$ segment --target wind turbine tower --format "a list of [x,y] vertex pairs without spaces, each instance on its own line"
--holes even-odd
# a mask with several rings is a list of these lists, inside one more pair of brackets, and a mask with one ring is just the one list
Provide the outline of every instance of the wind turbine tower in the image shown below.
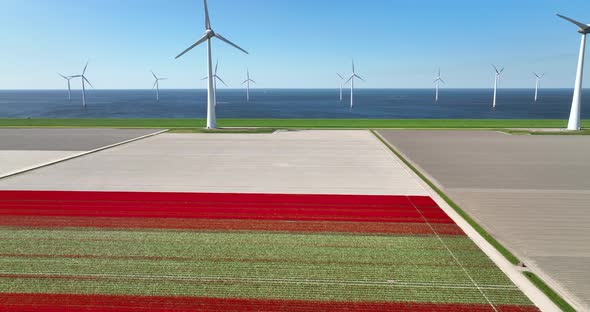
[[57,74],[60,76],[66,80],[67,80],[68,88],[68,98],[71,103],[71,80],[75,77],[60,75],[62,74]]
[[85,66],[81,75],[71,76],[71,78],[81,78],[82,82],[82,90],[83,106],[84,108],[87,106],[86,103],[86,90],[85,83],[87,83],[91,86],[90,87],[94,88],[92,84],[90,82],[85,75],[88,67],[88,61]]
[[[216,98],[217,90],[217,82],[218,80],[224,85],[227,87],[229,86],[223,81],[223,79],[218,76],[218,67],[219,63],[217,60],[216,64],[213,77],[214,79],[214,98],[215,106],[217,106],[217,96]],[[206,77],[201,80],[206,80],[209,78],[207,77]]]
[[492,65],[495,71],[495,76],[494,91],[493,104],[493,108],[496,108],[497,98],[497,91],[500,79],[500,77],[504,70],[504,68],[500,69],[500,70],[494,65]]
[[208,94],[207,117],[207,129],[217,129],[216,118],[216,114],[214,92],[213,61],[212,63],[212,48],[211,39],[216,38],[234,47],[247,54],[248,52],[212,30],[208,10],[207,0],[204,0],[205,18],[205,35],[194,44],[177,56],[176,60],[197,46],[207,41],[207,52],[208,74]]
[[581,45],[579,54],[579,58],[576,79],[574,92],[571,111],[568,126],[568,130],[572,131],[576,131],[581,129],[581,115],[582,95],[583,77],[584,63],[586,40],[586,36],[590,31],[590,24],[584,24],[567,17],[558,14],[558,16],[570,22],[579,27],[578,32],[582,34]]
[[155,89],[156,91],[156,99],[159,103],[160,98],[159,91],[159,82],[165,80],[167,80],[167,78],[159,78],[153,71],[151,72],[155,80],[154,84],[152,89]]
[[351,83],[351,97],[350,108],[352,109],[354,106],[354,88],[355,78],[357,78],[361,80],[361,81],[365,81],[363,78],[356,74],[354,60],[352,62],[352,73],[350,77],[346,82],[345,84]]
[[438,75],[436,80],[434,81],[435,85],[435,99],[437,103],[439,100],[439,93],[440,83],[446,84],[444,80],[442,79],[441,75],[441,71],[439,68],[438,73]]
[[247,71],[247,78],[242,84],[242,85],[246,84],[247,98],[247,102],[250,102],[250,83],[252,83],[256,84],[256,82],[250,78],[249,69]]
[[340,102],[344,101],[343,100],[343,88],[344,80],[345,80],[343,76],[338,73],[337,74],[338,78],[339,76],[340,82]]
[[536,78],[535,93],[535,97],[534,101],[537,102],[538,100],[538,96],[539,92],[540,84],[541,79],[543,78],[545,74],[544,73],[540,75],[536,73],[533,73]]

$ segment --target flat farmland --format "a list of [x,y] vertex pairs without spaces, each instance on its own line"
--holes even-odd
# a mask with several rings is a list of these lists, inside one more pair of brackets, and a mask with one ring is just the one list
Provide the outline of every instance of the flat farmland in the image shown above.
[[93,310],[132,308],[148,311],[173,308],[177,310],[242,310],[310,311],[320,309],[326,311],[357,310],[388,311],[392,309],[411,311],[538,311],[526,297],[429,197],[419,196],[297,195],[233,194],[49,192],[5,191],[0,198],[0,306],[7,309],[40,310],[57,305],[63,308]]

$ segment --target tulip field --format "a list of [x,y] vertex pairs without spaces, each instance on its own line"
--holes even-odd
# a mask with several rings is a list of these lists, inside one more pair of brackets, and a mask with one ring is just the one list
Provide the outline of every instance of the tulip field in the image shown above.
[[426,197],[396,196],[163,193],[53,192],[0,191],[0,311],[317,311],[539,311],[529,300],[465,234],[432,199]]

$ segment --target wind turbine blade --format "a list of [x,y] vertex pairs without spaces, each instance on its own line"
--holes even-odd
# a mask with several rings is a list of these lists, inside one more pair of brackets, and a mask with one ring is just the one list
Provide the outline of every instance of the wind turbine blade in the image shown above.
[[442,79],[440,79],[441,82],[446,85],[446,82]]
[[504,68],[502,68],[499,73],[502,74],[500,73],[504,73],[502,72],[506,69]]
[[344,80],[343,76],[338,73],[337,72],[338,77],[342,80]]
[[225,38],[221,35],[217,33],[215,33],[215,37],[216,37],[222,41],[240,50],[246,54],[250,54],[248,52],[232,42]]
[[155,89],[158,83],[157,79],[154,83],[153,87],[151,88],[154,89]]
[[353,59],[352,61],[352,67],[353,75],[355,72],[355,64]]
[[249,82],[249,80],[245,80],[242,84],[243,85]]
[[91,83],[86,77],[82,76],[82,80],[83,78],[93,89],[94,87]]
[[69,78],[61,74],[58,74],[58,75],[67,80],[69,80]]
[[154,72],[152,70],[151,72],[152,74],[155,79],[158,80],[158,78]]
[[208,39],[207,35],[205,35],[194,44],[188,48],[176,57],[175,59],[177,59],[179,58],[194,48],[199,45],[206,41]]
[[88,65],[89,65],[89,62],[87,62],[84,68],[82,75],[84,75],[86,73]]
[[224,86],[229,87],[223,80],[223,79],[218,76],[215,76],[215,78],[219,80]]
[[348,84],[355,76],[354,75],[352,76],[347,80],[345,81],[344,85]]
[[209,13],[208,8],[207,0],[204,0],[205,18],[205,23],[206,29],[211,29]]
[[219,60],[218,62],[218,60],[216,61],[215,72],[214,72],[216,76],[218,72],[218,70]]
[[366,82],[366,80],[359,76],[355,74],[354,76],[359,79],[365,82]]
[[492,65],[496,73],[499,73],[499,71],[497,67],[493,64]]
[[562,15],[558,14],[557,15],[557,16],[570,22],[574,24],[580,28],[581,30],[585,31],[589,31],[590,29],[590,25],[587,25],[572,19]]
[[201,79],[203,81],[209,79],[209,77],[205,77]]

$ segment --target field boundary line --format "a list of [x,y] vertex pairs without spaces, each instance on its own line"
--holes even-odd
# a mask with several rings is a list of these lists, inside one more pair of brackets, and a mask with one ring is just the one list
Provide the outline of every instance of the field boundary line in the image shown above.
[[120,142],[106,146],[76,154],[48,162],[11,172],[7,174],[0,176],[0,180],[12,177],[43,168],[47,167],[74,159],[82,157],[102,151],[130,143],[141,140],[161,134],[169,131],[169,129],[159,131],[139,137]]
[[424,220],[436,236],[437,238],[449,253],[465,274],[489,304],[494,311],[498,312],[497,308],[495,305],[488,297],[464,266],[463,264],[454,253],[448,246],[441,237],[421,211],[414,203],[410,198],[412,205]]
[[[511,262],[508,257],[488,241],[461,213],[468,215],[449,199],[441,190],[441,186],[437,183],[432,182],[432,180],[437,181],[427,175],[418,165],[414,163],[405,155],[397,150],[395,146],[384,138],[376,130],[370,130],[376,137],[413,172],[413,176],[427,189],[430,195],[448,215],[468,236],[521,290],[540,310],[550,312],[554,311],[558,312],[562,311],[552,300],[525,276],[521,272],[516,265]],[[452,205],[456,206],[455,209]]]

